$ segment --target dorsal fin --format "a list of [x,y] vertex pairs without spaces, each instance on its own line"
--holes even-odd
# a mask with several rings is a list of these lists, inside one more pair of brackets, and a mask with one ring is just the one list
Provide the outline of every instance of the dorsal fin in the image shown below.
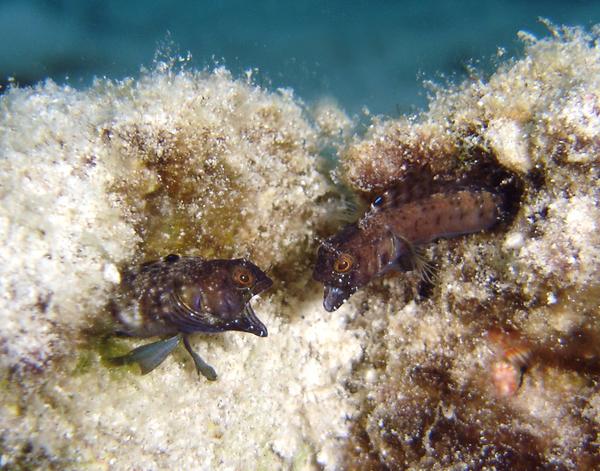
[[365,216],[390,208],[396,208],[413,201],[424,198],[435,192],[439,185],[428,168],[421,167],[406,174],[402,180],[395,183],[372,200],[371,205]]

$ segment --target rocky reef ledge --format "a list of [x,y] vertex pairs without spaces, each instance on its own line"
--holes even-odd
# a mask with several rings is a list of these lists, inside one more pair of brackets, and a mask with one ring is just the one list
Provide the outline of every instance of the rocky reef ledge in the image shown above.
[[[597,31],[550,27],[550,36],[539,40],[524,34],[524,57],[503,63],[492,76],[434,89],[428,110],[414,117],[375,118],[364,135],[356,135],[346,114],[330,102],[307,108],[290,90],[265,91],[249,78],[235,79],[224,69],[198,73],[165,61],[135,80],[99,80],[86,91],[47,82],[32,88],[11,88],[0,98],[0,229],[1,333],[0,466],[14,469],[403,469],[408,468],[591,469],[600,465],[600,204],[600,54]],[[426,254],[437,270],[434,283],[424,283],[413,273],[375,281],[334,314],[321,309],[321,288],[309,278],[317,239],[338,229],[342,211],[341,182],[364,201],[423,166],[441,180],[461,182],[466,174],[509,194],[506,220],[493,231],[432,244]],[[111,338],[108,304],[120,280],[120,269],[173,252],[208,257],[248,257],[268,271],[277,284],[254,305],[270,332],[265,339],[234,332],[195,336],[194,344],[221,375],[215,383],[199,380],[188,357],[178,351],[153,373],[142,377],[135,368],[112,368],[105,359],[135,347],[141,341]],[[325,155],[334,149],[341,159],[331,178]]]

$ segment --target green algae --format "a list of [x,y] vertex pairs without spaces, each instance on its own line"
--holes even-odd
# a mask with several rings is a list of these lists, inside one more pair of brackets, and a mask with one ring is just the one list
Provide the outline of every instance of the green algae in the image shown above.
[[91,371],[94,364],[94,356],[92,352],[88,351],[80,351],[77,361],[71,372],[72,375],[75,376],[85,375]]
[[[112,191],[118,194],[133,210],[132,217],[136,231],[143,241],[140,247],[143,258],[152,259],[171,253],[197,253],[207,258],[219,256],[224,257],[230,256],[236,245],[236,236],[243,225],[244,196],[249,190],[244,187],[243,178],[223,161],[214,162],[210,157],[195,154],[194,150],[178,142],[172,137],[158,136],[148,136],[138,130],[134,129],[120,134],[124,142],[114,144],[117,149],[133,149],[137,156],[127,164],[131,171],[113,185]],[[157,149],[158,141],[165,148],[159,153]],[[202,152],[210,154],[210,147]]]
[[105,332],[93,333],[87,333],[85,342],[80,345],[75,362],[69,369],[70,374],[73,378],[91,374],[104,374],[106,371],[111,379],[117,381],[126,380],[129,374],[139,373],[139,369],[135,364],[118,366],[113,363],[111,359],[124,355],[132,349],[131,339],[121,338]]

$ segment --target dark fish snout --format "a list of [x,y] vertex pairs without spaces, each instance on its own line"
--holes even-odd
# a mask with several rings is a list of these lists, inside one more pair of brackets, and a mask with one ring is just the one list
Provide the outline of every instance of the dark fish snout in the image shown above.
[[324,286],[324,293],[323,306],[326,311],[331,312],[336,310],[349,298],[353,291],[346,290],[341,288],[330,286]]
[[257,281],[252,291],[254,295],[261,293],[266,290],[270,288],[273,284],[273,283],[272,279],[265,275]]
[[245,309],[246,316],[245,320],[248,326],[246,331],[260,337],[267,337],[268,335],[267,327],[259,320],[254,311],[248,303]]

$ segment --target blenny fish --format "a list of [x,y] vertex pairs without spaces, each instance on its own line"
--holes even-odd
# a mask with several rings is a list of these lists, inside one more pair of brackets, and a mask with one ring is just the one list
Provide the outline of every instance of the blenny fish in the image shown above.
[[440,191],[426,195],[425,185],[412,191],[407,190],[406,186],[393,187],[374,199],[369,210],[356,222],[346,226],[336,234],[320,244],[313,276],[315,280],[324,284],[324,308],[330,312],[339,308],[352,294],[375,278],[392,271],[400,272],[418,269],[425,278],[430,274],[430,269],[421,254],[418,247],[440,238],[449,238],[489,229],[499,220],[502,210],[502,201],[500,196],[488,190],[468,188]]
[[203,361],[201,357],[192,350],[188,336],[194,332],[213,333],[233,330],[251,333],[260,337],[267,337],[267,329],[254,312],[250,304],[250,299],[272,286],[272,280],[257,266],[244,259],[222,259],[206,260],[199,257],[187,257],[171,254],[160,260],[146,263],[124,274],[120,292],[112,303],[113,314],[121,326],[117,333],[137,337],[170,336],[165,339],[136,348],[124,356],[111,359],[116,365],[139,363],[143,375],[148,373],[161,364],[182,340],[186,349],[193,358],[197,372],[210,380],[215,380],[217,376],[215,370]]

